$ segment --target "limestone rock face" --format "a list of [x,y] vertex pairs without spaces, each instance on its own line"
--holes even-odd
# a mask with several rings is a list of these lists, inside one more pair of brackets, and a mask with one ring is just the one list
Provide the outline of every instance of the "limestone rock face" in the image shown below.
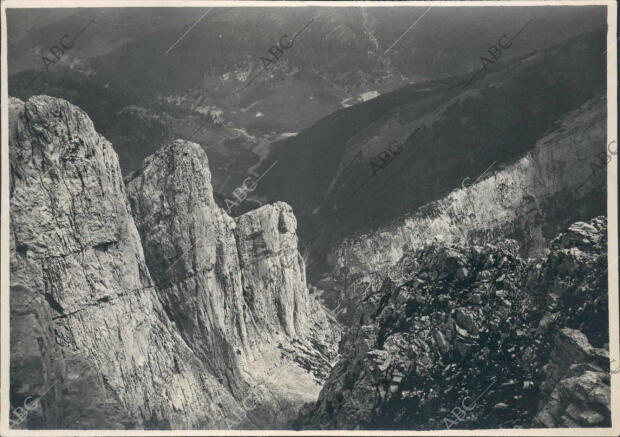
[[[116,156],[110,144],[96,132],[86,113],[63,100],[37,95],[26,102],[10,99],[11,315],[11,402],[14,409],[27,399],[37,399],[37,406],[14,427],[73,428],[224,428],[283,424],[300,405],[318,394],[320,377],[330,370],[339,329],[306,293],[302,266],[278,274],[287,278],[269,289],[273,296],[281,292],[282,300],[276,303],[277,322],[251,312],[243,294],[244,271],[255,264],[248,252],[247,265],[241,266],[236,233],[237,223],[214,204],[206,156],[191,143],[174,142],[146,160],[142,169],[129,183],[130,207]],[[299,381],[296,395],[269,392],[248,407],[247,395],[272,365],[288,371],[289,379]],[[226,420],[232,410],[239,411],[239,420]],[[306,308],[315,309],[315,314],[300,314]],[[268,336],[274,329],[283,339]],[[288,358],[287,351],[293,351],[296,359]],[[297,238],[289,235],[290,245]]]
[[516,242],[509,240],[493,245],[463,247],[447,244],[433,244],[406,253],[396,265],[384,272],[385,280],[362,295],[363,307],[359,321],[345,336],[341,347],[342,357],[329,376],[317,402],[302,412],[296,426],[308,429],[421,429],[604,426],[610,426],[608,336],[607,260],[606,219],[596,218],[587,223],[576,223],[552,242],[547,257],[521,260]]
[[[314,309],[306,289],[306,279],[304,262],[297,249],[296,220],[290,205],[279,202],[245,214],[238,218],[236,233],[243,276],[244,295],[258,326],[269,336],[281,330],[290,337],[305,337],[311,328]],[[324,318],[319,323],[326,323]]]
[[239,382],[237,351],[247,347],[247,334],[241,294],[228,292],[241,289],[241,279],[233,230],[235,225],[234,220],[222,213],[214,202],[206,156],[198,145],[177,140],[146,159],[141,169],[128,177],[127,190],[133,213],[143,244],[147,265],[157,284],[157,289],[171,322],[175,324],[184,340],[204,361],[204,365],[221,378],[226,378],[232,386]]
[[441,199],[423,206],[415,213],[407,215],[385,226],[347,238],[330,253],[331,277],[339,283],[334,287],[341,295],[339,303],[349,311],[341,320],[351,320],[356,317],[360,291],[366,285],[354,283],[362,277],[366,283],[397,262],[407,250],[435,242],[458,244],[482,244],[496,241],[507,236],[522,241],[521,254],[525,256],[538,256],[554,236],[575,221],[606,213],[605,162],[601,165],[600,154],[606,158],[606,98],[596,96],[560,120],[557,127],[538,140],[531,151],[513,162],[491,167],[487,173],[466,178],[460,186]]
[[[235,397],[243,397],[249,388],[243,384],[243,375],[256,373],[258,360],[271,365],[279,361],[265,351],[270,349],[275,357],[287,350],[301,362],[300,356],[307,356],[309,363],[303,368],[318,376],[325,376],[336,353],[335,346],[338,336],[325,312],[308,294],[304,265],[297,249],[296,220],[290,207],[283,203],[268,205],[247,213],[235,220],[214,202],[207,156],[201,147],[194,143],[177,140],[146,159],[141,169],[127,177],[127,189],[134,217],[144,245],[147,265],[158,283],[158,290],[167,312],[189,345],[221,379],[226,379]],[[313,386],[310,392],[319,392],[313,377],[309,377],[307,383]]]
[[323,381],[331,367],[330,363],[337,354],[337,345],[340,338],[340,327],[334,316],[315,299],[310,297],[306,283],[305,264],[298,250],[297,223],[291,207],[282,201],[246,213],[236,219],[237,225],[235,232],[239,253],[243,287],[242,291],[247,313],[251,316],[249,330],[253,328],[259,333],[258,338],[277,339],[280,348],[300,366],[312,372],[318,381]]
[[[12,236],[11,283],[20,287],[14,287],[11,301],[21,306],[11,308],[18,312],[33,312],[32,307],[44,302],[50,317],[40,318],[38,323],[55,333],[49,349],[40,350],[42,362],[57,356],[55,367],[45,375],[45,384],[59,394],[52,404],[63,412],[59,416],[44,410],[47,426],[59,425],[64,428],[80,428],[92,425],[92,415],[87,412],[104,403],[109,410],[120,411],[126,416],[112,427],[185,426],[209,425],[208,415],[220,409],[213,400],[213,392],[230,399],[228,392],[204,367],[170,322],[159,299],[144,259],[141,243],[130,212],[116,156],[110,144],[94,130],[94,126],[84,112],[62,100],[41,96],[31,98],[27,103],[12,100],[10,143],[11,173],[11,228]],[[14,338],[29,334],[29,324],[22,320],[12,325]],[[25,391],[19,396],[38,395],[40,388],[23,384]],[[19,296],[26,289],[36,298],[21,307],[22,300]],[[89,386],[106,396],[98,396],[89,389],[90,397],[83,393]],[[19,355],[21,346],[14,344],[14,352]],[[15,381],[26,378],[14,373]],[[113,420],[118,414],[103,417]]]
[[[11,287],[11,379],[11,398],[16,411],[10,417],[12,428],[23,428],[29,425],[41,427],[47,425],[57,427],[61,410],[59,401],[60,393],[53,384],[61,377],[63,372],[62,357],[55,345],[55,340],[53,331],[52,312],[42,296],[23,286],[16,284]],[[25,403],[29,396],[36,399],[38,404],[26,414]],[[50,417],[44,417],[44,408]]]

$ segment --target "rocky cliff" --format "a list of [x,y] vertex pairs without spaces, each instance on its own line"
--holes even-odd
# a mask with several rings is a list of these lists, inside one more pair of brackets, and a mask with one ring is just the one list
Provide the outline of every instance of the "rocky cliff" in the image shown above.
[[554,240],[544,258],[524,260],[518,256],[518,242],[509,239],[493,245],[467,247],[435,242],[418,250],[407,251],[398,263],[388,271],[382,284],[363,294],[363,315],[342,341],[342,358],[329,376],[317,403],[305,409],[296,425],[304,428],[421,429],[610,426],[610,398],[608,344],[607,231],[605,218],[596,218],[587,223],[577,222]]
[[[326,312],[307,292],[304,263],[297,249],[296,221],[290,206],[280,203],[265,206],[233,219],[214,202],[207,156],[198,144],[177,140],[146,159],[140,169],[127,177],[127,190],[135,221],[143,243],[147,265],[157,284],[165,310],[187,343],[214,373],[221,378],[234,394],[242,399],[248,389],[241,382],[272,377],[270,367],[291,365],[291,373],[298,373],[300,367],[313,373],[314,377],[295,376],[296,386],[287,385],[288,378],[281,376],[279,382],[267,384],[275,393],[287,388],[302,403],[318,393],[319,383],[330,368],[330,361],[335,357],[338,329],[334,330]],[[251,422],[252,426],[268,425],[260,420]]]
[[482,244],[506,237],[519,240],[521,255],[539,255],[550,239],[573,221],[586,219],[606,211],[606,161],[609,156],[606,151],[606,98],[599,96],[589,101],[559,121],[553,129],[535,143],[533,150],[509,162],[492,166],[479,174],[472,174],[463,180],[460,186],[441,199],[423,206],[415,213],[378,228],[346,239],[330,253],[331,278],[337,282],[325,286],[342,290],[336,299],[342,310],[341,319],[350,321],[358,314],[356,310],[359,294],[369,283],[383,280],[381,272],[397,262],[407,250],[437,241],[458,244]]
[[[318,392],[319,382],[330,366],[340,329],[307,294],[304,267],[296,253],[295,218],[287,204],[275,204],[242,218],[239,225],[214,205],[206,156],[195,144],[175,142],[146,160],[140,174],[134,174],[127,189],[121,177],[117,158],[109,142],[97,133],[87,114],[63,100],[37,95],[26,102],[10,99],[11,313],[11,402],[14,409],[35,398],[37,404],[26,417],[14,422],[13,427],[72,428],[224,428],[277,425]],[[265,393],[249,407],[246,400],[253,387],[267,377],[269,366],[285,369],[283,390],[274,390],[264,381]],[[260,241],[275,250],[269,258],[261,258],[247,240]],[[257,281],[262,267],[281,266],[268,269],[271,287],[264,290]],[[270,298],[272,312],[263,312],[257,302]],[[236,420],[229,420],[231,411],[238,412]]]

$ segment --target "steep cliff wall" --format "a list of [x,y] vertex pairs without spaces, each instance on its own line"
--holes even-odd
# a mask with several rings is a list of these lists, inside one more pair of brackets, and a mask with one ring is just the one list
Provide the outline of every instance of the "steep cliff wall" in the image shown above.
[[[106,394],[110,404],[125,414],[127,418],[114,426],[176,426],[191,427],[209,424],[208,416],[220,408],[212,401],[214,392],[227,399],[231,397],[214,376],[204,371],[202,364],[181,338],[166,316],[144,260],[141,243],[130,212],[116,156],[110,144],[97,133],[86,114],[64,101],[43,97],[32,97],[27,103],[12,100],[10,149],[11,169],[11,229],[14,248],[11,261],[11,283],[22,287],[13,289],[12,302],[20,304],[19,294],[25,289],[32,290],[35,297],[23,310],[32,312],[32,307],[44,301],[51,316],[40,320],[54,331],[54,342],[41,351],[45,360],[48,353],[58,357],[56,371],[47,373],[44,386],[18,394],[22,396],[41,394],[43,388],[57,384],[45,397],[64,412],[68,404],[63,396],[68,389],[76,398],[82,395],[82,390],[69,390],[70,386],[85,385],[85,373],[89,374],[98,389]],[[28,325],[14,311],[13,338],[29,335]],[[81,428],[90,424],[69,420],[71,413],[54,417],[60,427]],[[71,365],[77,359],[90,372],[74,372]],[[14,374],[12,381],[19,387],[28,375]],[[86,409],[94,407],[75,402],[73,407]],[[22,346],[14,344],[15,355],[19,354]],[[106,399],[94,399],[103,404]]]
[[342,303],[352,299],[353,304],[345,304],[349,308],[354,307],[360,284],[355,282],[362,278],[368,280],[379,272],[396,263],[409,248],[417,248],[434,241],[459,244],[468,243],[480,244],[506,237],[520,240],[523,254],[539,254],[549,239],[572,221],[591,218],[595,214],[604,214],[606,205],[606,171],[593,169],[592,164],[599,165],[598,154],[605,153],[606,137],[606,101],[603,96],[589,101],[566,117],[551,131],[537,142],[532,150],[513,162],[492,168],[476,182],[480,174],[473,174],[464,181],[461,187],[451,192],[440,200],[424,206],[416,213],[369,232],[359,234],[344,241],[329,256],[333,278],[337,278],[340,288],[352,290],[348,295],[342,295]]
[[[39,399],[38,408],[15,427],[74,428],[213,428],[271,425],[284,422],[297,406],[318,394],[320,377],[328,371],[339,329],[307,295],[303,266],[297,264],[295,272],[274,272],[289,278],[271,289],[273,296],[282,291],[282,322],[270,322],[286,341],[253,327],[252,318],[268,317],[250,313],[241,288],[247,276],[239,262],[235,221],[222,212],[213,202],[206,157],[192,152],[198,146],[173,143],[149,159],[139,175],[135,175],[129,189],[139,230],[135,226],[116,156],[110,144],[96,132],[87,114],[63,100],[38,95],[26,101],[10,100],[11,242],[11,406],[16,407],[29,398]],[[268,393],[250,407],[242,405],[253,383],[274,363],[288,371],[288,379],[299,381],[297,393]],[[225,421],[231,410],[243,411],[245,416],[238,421]],[[284,205],[264,217],[280,222]],[[284,213],[284,223],[295,223],[290,209]],[[288,319],[296,330],[290,332],[284,329]],[[316,314],[300,314],[310,307]],[[297,237],[286,234],[293,245]],[[257,353],[265,345],[264,355]]]
[[607,232],[606,219],[599,217],[587,223],[577,222],[552,242],[548,257],[525,260],[519,258],[517,241],[506,240],[494,245],[466,247],[437,243],[406,253],[399,263],[389,270],[382,285],[368,291],[362,304],[364,315],[345,337],[342,346],[342,358],[328,378],[317,403],[304,411],[297,425],[307,429],[419,429],[611,426],[608,341]]
[[[247,332],[241,294],[228,291],[241,289],[241,280],[235,240],[233,233],[234,220],[223,213],[214,202],[206,156],[199,146],[178,140],[160,150],[146,159],[141,170],[128,179],[127,190],[135,221],[143,243],[147,265],[157,285],[160,296],[171,322],[175,324],[188,345],[202,357],[206,366],[220,377],[226,377],[228,384],[234,385],[239,382],[237,349],[247,348]],[[198,155],[205,155],[203,160]]]
[[[300,373],[295,377],[297,387],[289,386],[294,404],[310,400],[318,393],[320,377],[326,375],[336,354],[335,345],[338,339],[338,327],[334,332],[325,312],[308,294],[303,263],[297,249],[296,220],[290,207],[283,203],[268,205],[245,214],[236,220],[227,215],[214,201],[207,155],[198,144],[177,140],[146,159],[140,169],[127,177],[127,189],[134,217],[144,245],[147,265],[157,282],[162,301],[171,321],[175,323],[186,342],[204,361],[211,371],[226,382],[236,398],[242,400],[250,388],[243,381],[270,378],[272,366],[290,366],[289,372]],[[282,376],[277,383],[264,383],[265,388],[278,391],[287,386],[287,378]],[[252,426],[260,426],[260,419],[249,417]],[[299,372],[299,364],[311,373]]]
[[245,299],[257,324],[269,337],[281,331],[291,338],[311,338],[319,343],[327,341],[326,345],[333,345],[334,341],[327,339],[332,335],[328,326],[332,324],[330,314],[323,310],[315,299],[310,298],[307,290],[305,264],[298,250],[297,221],[290,206],[282,202],[278,202],[247,213],[236,219],[237,225],[236,234],[242,272]]

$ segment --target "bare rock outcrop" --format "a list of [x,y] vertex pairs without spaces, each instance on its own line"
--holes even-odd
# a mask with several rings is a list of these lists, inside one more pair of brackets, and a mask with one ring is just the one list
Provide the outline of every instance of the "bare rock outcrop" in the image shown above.
[[608,426],[611,418],[609,396],[607,261],[606,221],[603,217],[576,223],[552,242],[548,253],[544,258],[522,260],[516,241],[510,239],[494,245],[465,247],[447,244],[432,244],[414,251],[408,251],[398,263],[387,271],[383,282],[363,295],[363,316],[343,339],[341,360],[331,373],[316,403],[303,411],[296,425],[308,429],[420,429]]
[[228,383],[234,391],[240,389],[236,385],[240,382],[238,352],[248,346],[246,326],[241,294],[229,292],[241,288],[241,279],[233,230],[235,221],[223,213],[214,202],[206,156],[197,144],[178,140],[145,159],[142,168],[127,179],[128,196],[144,249],[147,265],[157,285],[158,292],[170,319],[186,342],[203,360],[206,367]]
[[248,305],[256,323],[267,336],[273,336],[281,331],[289,337],[297,340],[310,339],[316,345],[323,345],[327,356],[334,356],[337,331],[333,331],[331,327],[335,322],[332,316],[314,299],[309,296],[306,283],[305,264],[298,250],[297,221],[290,206],[282,201],[247,213],[237,218],[236,234],[242,273],[245,300]]
[[609,426],[610,406],[609,356],[607,350],[592,347],[587,338],[581,331],[567,328],[560,330],[554,340],[554,348],[549,362],[543,369],[545,377],[541,390],[545,396],[539,405],[540,409],[533,422],[533,427],[547,427],[551,428],[568,427]]
[[[289,339],[281,348],[298,341],[317,370],[283,357],[278,339],[261,337],[251,318],[241,287],[245,278],[239,262],[235,220],[225,214],[213,202],[206,157],[187,152],[177,141],[148,159],[141,175],[135,175],[129,186],[134,216],[127,198],[117,159],[110,143],[97,133],[86,113],[63,100],[40,95],[25,101],[10,99],[11,290],[11,407],[38,400],[26,417],[14,422],[15,428],[182,428],[244,427],[242,420],[222,423],[232,409],[246,412],[245,422],[260,427],[284,422],[297,406],[310,399],[291,399],[281,392],[256,401],[252,409],[242,405],[249,388],[272,362],[290,371],[291,377],[319,389],[316,375],[326,374],[334,357],[337,325],[329,324],[331,334],[324,333],[328,317],[322,311],[304,317],[295,310],[309,307],[307,289],[291,277],[287,286],[296,283],[293,303],[294,338],[282,325],[281,334]],[[268,417],[278,399],[286,401],[279,416]]]
[[[11,100],[10,154],[11,158],[11,227],[13,251],[11,255],[11,283],[21,287],[13,289],[11,301],[21,306],[20,294],[29,289],[35,298],[22,308],[13,306],[13,312],[33,312],[32,307],[44,302],[50,317],[38,320],[54,333],[49,349],[41,350],[42,362],[49,356],[59,357],[53,370],[44,375],[44,385],[55,387],[44,397],[64,414],[44,413],[45,427],[82,428],[93,424],[79,420],[100,403],[127,416],[113,426],[117,428],[159,426],[182,427],[209,426],[208,416],[220,408],[213,400],[213,392],[218,390],[223,398],[231,397],[216,378],[203,370],[202,364],[179,336],[174,326],[167,318],[144,260],[142,246],[130,212],[116,156],[110,144],[96,132],[92,123],[84,112],[64,101],[40,95],[25,102]],[[20,317],[14,316],[12,338],[19,338],[32,332]],[[23,380],[29,375],[14,374],[12,381],[26,390],[14,396],[39,396]],[[84,396],[79,384],[101,391],[106,397]],[[14,343],[14,354],[19,355],[21,347]]]
[[[247,213],[235,220],[215,203],[207,157],[201,146],[178,139],[146,159],[140,169],[127,177],[127,190],[134,217],[143,242],[147,264],[154,278],[166,311],[187,343],[204,361],[211,371],[224,381],[237,399],[243,400],[255,380],[271,379],[271,367],[289,366],[292,373],[302,372],[296,376],[296,387],[289,387],[292,396],[282,397],[278,393],[285,378],[263,384],[273,397],[294,404],[306,403],[319,389],[319,382],[328,372],[335,357],[339,329],[328,317],[325,310],[308,294],[304,265],[297,249],[296,220],[290,207],[283,203],[268,205]],[[261,418],[248,414],[248,425],[262,426]]]

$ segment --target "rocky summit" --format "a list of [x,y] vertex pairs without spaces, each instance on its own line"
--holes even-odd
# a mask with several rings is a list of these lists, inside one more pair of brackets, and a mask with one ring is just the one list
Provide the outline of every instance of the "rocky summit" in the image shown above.
[[314,400],[335,359],[341,326],[308,292],[303,261],[297,250],[296,221],[291,208],[283,203],[268,205],[233,220],[214,202],[206,153],[195,144],[175,140],[144,160],[142,168],[123,181],[116,153],[82,110],[60,99],[37,95],[25,101],[10,99],[11,247],[11,403],[17,407],[30,397],[40,400],[16,428],[161,429],[272,427],[290,420],[303,403]]
[[371,285],[363,296],[362,315],[343,340],[341,359],[328,378],[317,402],[306,406],[295,424],[300,429],[442,429],[560,427],[610,427],[610,392],[607,321],[608,317],[606,220],[600,216],[586,223],[578,221],[553,240],[547,253],[539,258],[521,259],[516,241],[508,240],[481,246],[463,246],[435,243],[406,253],[396,265],[388,270],[382,283]]

